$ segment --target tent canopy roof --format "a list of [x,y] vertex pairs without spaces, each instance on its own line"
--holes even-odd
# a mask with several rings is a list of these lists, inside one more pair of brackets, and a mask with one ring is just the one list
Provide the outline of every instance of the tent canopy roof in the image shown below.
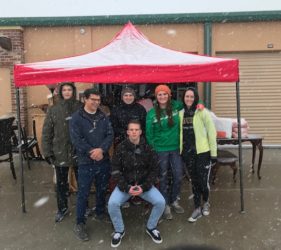
[[222,82],[231,82],[238,81],[239,77],[238,60],[203,56],[180,52],[162,47],[151,42],[129,22],[115,37],[109,44],[102,48],[90,53],[78,56],[48,61],[15,65],[14,72],[16,86],[42,85],[68,81],[75,82],[104,83],[159,83],[182,82],[197,82],[201,81]]

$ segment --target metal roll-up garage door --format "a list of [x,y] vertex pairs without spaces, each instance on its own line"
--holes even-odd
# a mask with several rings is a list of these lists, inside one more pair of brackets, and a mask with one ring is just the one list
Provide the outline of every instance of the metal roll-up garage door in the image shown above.
[[[268,145],[281,145],[281,52],[252,53],[216,54],[220,57],[238,58],[240,66],[240,87],[241,109],[241,117],[246,119],[250,127],[249,132],[253,134],[261,134],[264,138],[264,143]],[[212,89],[212,109],[216,114],[217,116],[226,117],[236,117],[236,100],[235,83],[214,83]]]

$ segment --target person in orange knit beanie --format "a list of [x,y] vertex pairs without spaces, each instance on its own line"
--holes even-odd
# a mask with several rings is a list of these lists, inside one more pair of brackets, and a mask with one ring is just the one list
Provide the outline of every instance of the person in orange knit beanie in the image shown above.
[[[179,150],[180,140],[180,127],[179,112],[183,107],[182,103],[171,99],[171,91],[169,87],[165,85],[158,85],[155,90],[156,104],[147,114],[146,121],[146,136],[148,144],[151,145],[156,152],[158,156],[160,171],[160,178],[159,176],[160,184],[159,189],[166,202],[166,206],[163,215],[165,219],[171,220],[173,217],[171,210],[172,209],[177,213],[183,213],[184,209],[179,205],[178,198],[180,194],[182,177],[183,173],[182,162]],[[170,169],[172,177],[172,182],[169,183],[168,173]]]
[[170,88],[166,85],[158,85],[155,90],[155,96],[157,96],[160,91],[162,91],[168,93],[168,94],[171,98],[171,92]]

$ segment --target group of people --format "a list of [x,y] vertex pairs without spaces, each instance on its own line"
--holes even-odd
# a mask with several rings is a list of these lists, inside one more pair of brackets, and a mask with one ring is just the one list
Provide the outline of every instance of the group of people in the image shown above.
[[[152,209],[146,225],[146,231],[155,243],[161,243],[162,239],[157,226],[158,222],[161,217],[169,220],[173,218],[172,210],[176,213],[184,213],[184,209],[179,203],[183,173],[183,161],[186,166],[191,180],[194,199],[194,210],[187,221],[194,222],[203,215],[207,216],[210,212],[209,193],[209,177],[212,164],[216,162],[217,152],[215,127],[209,112],[203,105],[198,105],[199,97],[196,89],[189,87],[184,92],[182,101],[172,100],[170,88],[166,85],[158,85],[155,90],[155,103],[153,108],[147,112],[137,101],[133,88],[125,87],[121,92],[121,104],[111,110],[110,116],[105,115],[100,109],[101,97],[100,93],[94,89],[85,89],[83,105],[75,99],[76,88],[72,83],[62,83],[59,92],[61,100],[49,109],[44,123],[42,140],[45,159],[51,164],[55,166],[57,177],[57,197],[58,211],[55,217],[56,222],[62,221],[69,211],[67,202],[68,184],[67,172],[70,166],[78,166],[77,178],[78,182],[76,217],[74,232],[79,239],[85,241],[89,240],[86,225],[86,213],[90,190],[93,182],[96,190],[95,216],[100,219],[106,218],[108,212],[115,231],[111,241],[111,247],[118,247],[125,233],[121,210],[122,205],[133,197],[139,197],[152,205]],[[106,198],[108,185],[110,178],[116,185],[109,198],[106,210]],[[109,157],[109,149],[114,145],[113,157]]]

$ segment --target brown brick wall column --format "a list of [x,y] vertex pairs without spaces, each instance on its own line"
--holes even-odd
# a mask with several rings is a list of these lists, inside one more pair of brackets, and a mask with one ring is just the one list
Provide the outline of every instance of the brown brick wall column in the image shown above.
[[[14,72],[13,70],[14,64],[20,63],[24,63],[24,50],[23,29],[20,27],[0,27],[0,36],[5,36],[10,38],[12,43],[12,51],[7,51],[1,48],[0,49],[0,67],[10,68],[11,89],[12,111],[16,117],[16,90],[14,82]],[[20,88],[20,101],[21,119],[22,125],[25,126],[27,125],[27,96],[25,88]]]

